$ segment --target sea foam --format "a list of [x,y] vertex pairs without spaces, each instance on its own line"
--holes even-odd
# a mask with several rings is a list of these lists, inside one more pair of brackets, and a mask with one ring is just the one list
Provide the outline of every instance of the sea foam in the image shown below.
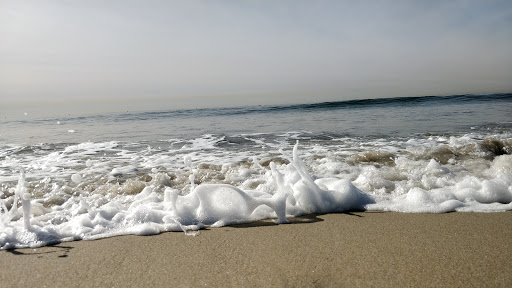
[[[180,144],[182,148],[177,150],[149,147],[135,143],[121,145],[116,142],[79,144],[64,147],[62,152],[52,152],[42,157],[28,158],[28,164],[7,156],[4,165],[23,165],[32,171],[39,171],[39,180],[26,178],[24,171],[20,173],[13,195],[0,200],[0,248],[35,247],[63,241],[95,239],[127,234],[150,235],[168,231],[181,231],[194,236],[199,229],[270,219],[278,223],[288,223],[287,218],[312,213],[331,213],[366,210],[417,213],[440,213],[456,211],[494,212],[512,210],[512,155],[493,156],[478,146],[473,138],[465,136],[454,139],[435,138],[427,139],[412,139],[402,142],[377,141],[368,145],[378,149],[371,153],[360,149],[354,139],[342,138],[331,147],[310,144],[300,157],[297,142],[291,152],[284,151],[286,143],[272,144],[271,152],[257,152],[249,158],[245,152],[239,155],[229,150],[224,152],[215,150],[226,138],[205,135],[204,139]],[[257,139],[254,144],[259,147],[267,142]]]
[[[273,194],[254,190],[245,190],[226,184],[202,184],[194,187],[188,194],[180,195],[180,191],[167,187],[162,195],[154,187],[148,186],[136,195],[114,197],[100,205],[94,204],[95,200],[78,197],[71,197],[60,207],[31,220],[30,215],[30,199],[25,187],[25,175],[21,173],[16,190],[16,197],[10,211],[3,203],[4,211],[1,222],[0,243],[2,248],[25,247],[35,247],[55,242],[82,239],[94,239],[126,234],[146,235],[160,233],[166,231],[192,231],[208,227],[218,227],[238,223],[244,223],[274,217],[277,224],[288,223],[286,218],[309,213],[319,213],[340,212],[350,210],[360,210],[373,201],[348,181],[337,179],[319,179],[315,181],[298,155],[297,144],[293,151],[293,157],[290,164],[278,166],[272,162],[270,175],[277,187]],[[23,213],[18,212],[17,198],[21,198]],[[132,172],[130,167],[115,170],[120,173]],[[80,183],[79,175],[72,174],[73,182]],[[191,157],[185,157],[185,164],[191,166]]]

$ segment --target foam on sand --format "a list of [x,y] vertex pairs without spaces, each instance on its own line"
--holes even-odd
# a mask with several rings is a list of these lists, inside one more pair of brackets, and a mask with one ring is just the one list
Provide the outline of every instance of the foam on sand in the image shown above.
[[[348,181],[336,179],[321,179],[314,181],[303,162],[299,157],[296,144],[293,151],[293,158],[290,164],[279,167],[274,163],[270,164],[271,169],[270,176],[278,186],[274,194],[253,190],[245,190],[226,184],[205,184],[194,186],[190,193],[183,195],[178,190],[167,187],[162,195],[153,186],[147,186],[138,194],[110,199],[98,207],[95,203],[100,197],[72,197],[60,206],[31,220],[31,204],[29,195],[26,193],[24,173],[21,173],[16,190],[16,197],[12,206],[8,213],[2,213],[2,231],[0,235],[0,242],[4,248],[46,245],[55,242],[82,239],[94,239],[125,234],[150,235],[166,231],[193,231],[208,227],[217,227],[232,224],[249,222],[267,218],[276,218],[276,223],[288,223],[287,217],[311,213],[326,213],[357,209],[364,209],[364,205],[373,201]],[[131,173],[134,169],[124,167],[112,170],[111,174],[120,174]],[[80,184],[82,179],[77,173],[71,176],[73,183]],[[21,199],[23,213],[17,210],[17,199]],[[44,210],[40,203],[34,201],[32,206]],[[185,157],[185,165],[192,166],[190,157]],[[193,185],[195,177],[189,177]],[[22,218],[23,224],[19,223]]]
[[[70,175],[61,177],[67,184],[59,185],[46,178],[34,183],[25,180],[25,172],[21,172],[13,196],[0,201],[0,248],[5,249],[19,247],[35,247],[63,241],[94,239],[129,234],[150,235],[168,231],[184,231],[190,234],[207,227],[217,227],[272,218],[278,223],[288,223],[286,218],[312,213],[328,213],[366,210],[423,213],[441,213],[455,211],[479,211],[492,212],[512,210],[512,155],[498,155],[490,163],[471,160],[470,165],[490,164],[484,169],[478,168],[479,174],[470,174],[454,165],[447,165],[433,159],[425,160],[420,158],[432,152],[424,151],[415,158],[379,152],[372,159],[352,157],[360,152],[348,155],[350,161],[359,161],[358,166],[348,166],[339,162],[332,162],[337,156],[327,151],[328,157],[319,158],[313,169],[319,171],[327,169],[323,177],[315,177],[299,155],[297,142],[289,158],[283,150],[280,156],[272,154],[270,160],[259,161],[254,155],[250,161],[237,160],[239,164],[207,164],[207,157],[197,161],[199,151],[204,151],[202,146],[193,151],[186,147],[181,168],[172,168],[177,174],[161,173],[166,166],[173,167],[173,154],[158,154],[138,148],[141,152],[115,151],[117,142],[103,143],[86,143],[66,147],[62,154],[49,154],[46,159],[39,159],[34,163],[39,169],[58,172],[54,167],[72,167]],[[91,157],[100,153],[113,156],[118,165],[113,167]],[[142,161],[150,171],[150,175],[140,173],[141,165],[129,165],[119,157],[126,157],[131,162]],[[345,170],[345,177],[328,177],[332,170]],[[39,189],[45,193],[29,195],[27,187]],[[311,147],[307,153],[324,153],[317,147]],[[211,136],[205,145],[213,146]],[[390,151],[400,151],[392,147],[383,149]],[[75,157],[76,152],[87,160]],[[389,160],[380,161],[379,155]],[[413,142],[413,147],[421,145]]]

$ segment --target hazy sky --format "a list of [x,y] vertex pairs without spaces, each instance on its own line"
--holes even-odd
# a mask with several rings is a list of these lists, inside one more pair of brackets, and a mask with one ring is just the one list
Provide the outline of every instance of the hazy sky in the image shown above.
[[512,1],[396,1],[302,1],[298,0],[246,1],[90,1],[0,0],[0,107],[42,102],[95,104],[107,100],[112,107],[126,103],[139,103],[143,107],[169,108],[333,101],[361,98],[505,92],[512,92]]

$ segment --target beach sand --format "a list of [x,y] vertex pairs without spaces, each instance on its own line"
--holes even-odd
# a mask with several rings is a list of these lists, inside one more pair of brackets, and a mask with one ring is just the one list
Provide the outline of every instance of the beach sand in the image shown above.
[[494,213],[405,214],[395,213],[361,212],[344,214],[310,215],[291,219],[292,225],[277,225],[269,221],[203,230],[196,236],[188,236],[179,231],[152,236],[123,236],[91,241],[66,242],[49,247],[0,251],[0,287],[244,287],[512,287],[512,212]]

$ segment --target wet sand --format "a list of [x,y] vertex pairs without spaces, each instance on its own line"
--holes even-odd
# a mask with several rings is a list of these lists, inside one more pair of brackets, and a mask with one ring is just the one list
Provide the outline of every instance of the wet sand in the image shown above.
[[188,236],[183,233],[165,233],[153,236],[124,236],[91,241],[66,242],[49,247],[0,251],[0,287],[242,287],[512,287],[512,212],[496,213],[401,214],[393,213],[363,212],[343,214],[313,215],[290,219],[293,224],[277,225],[270,221],[204,230],[196,236]]

